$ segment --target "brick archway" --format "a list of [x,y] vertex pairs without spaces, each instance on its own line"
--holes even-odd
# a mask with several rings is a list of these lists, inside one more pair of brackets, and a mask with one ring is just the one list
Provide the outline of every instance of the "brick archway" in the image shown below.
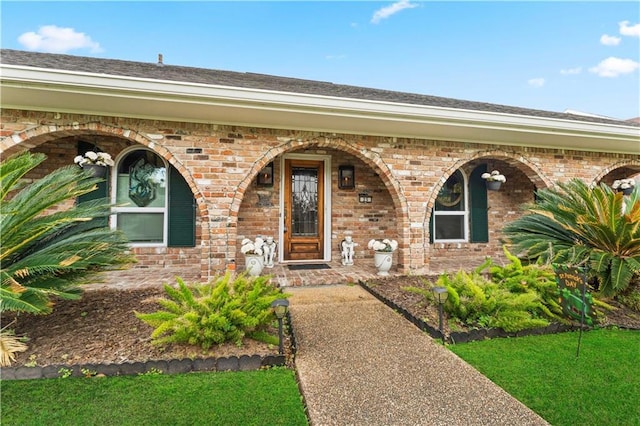
[[[196,184],[195,180],[190,171],[162,144],[146,135],[137,131],[99,122],[89,122],[85,123],[39,125],[11,134],[0,139],[1,153],[3,157],[12,155],[25,150],[31,150],[49,142],[54,142],[59,139],[72,137],[76,138],[102,136],[109,137],[119,140],[124,140],[132,144],[138,144],[148,148],[168,161],[182,176],[187,183],[195,198],[202,230],[201,235],[202,245],[209,248],[202,254],[202,258],[211,258],[210,253],[204,253],[211,250],[210,245],[211,225],[206,200]],[[202,275],[206,276],[211,268],[203,266]]]
[[398,251],[399,264],[406,265],[411,256],[409,240],[410,236],[408,222],[408,205],[401,188],[400,184],[393,174],[391,169],[378,153],[367,149],[355,140],[349,140],[342,137],[332,136],[319,136],[302,140],[297,139],[283,140],[281,144],[266,151],[261,157],[256,160],[245,177],[238,186],[238,190],[235,194],[231,203],[226,239],[228,258],[230,253],[235,253],[237,236],[237,225],[240,206],[251,183],[262,168],[278,157],[295,150],[315,147],[320,148],[328,148],[344,152],[356,157],[376,172],[381,179],[393,201],[399,245],[402,250]]
[[628,175],[636,175],[640,174],[640,159],[635,159],[631,160],[624,160],[610,165],[604,168],[592,181],[592,185],[597,185],[602,182],[609,184],[611,184],[613,180],[629,177]]
[[[483,162],[499,162],[508,167],[513,172],[517,172],[518,179],[529,182],[531,189],[551,186],[552,182],[534,163],[520,155],[502,150],[494,149],[473,152],[464,157],[457,158],[443,173],[429,192],[425,201],[426,208],[424,212],[423,225],[424,263],[430,272],[441,272],[444,256],[460,258],[459,262],[471,267],[479,265],[485,256],[495,256],[499,258],[503,255],[498,231],[501,227],[500,223],[507,221],[511,215],[517,215],[517,208],[508,204],[511,200],[511,196],[505,198],[504,191],[492,195],[499,203],[489,207],[489,211],[497,212],[501,210],[501,215],[489,214],[488,232],[490,236],[487,242],[443,243],[431,244],[429,226],[438,194],[449,177],[458,170],[467,168],[470,173],[470,167]],[[517,191],[516,198],[520,204],[527,196],[528,191]],[[467,224],[469,231],[471,232],[472,224]],[[444,268],[452,267],[451,261]],[[531,202],[533,196],[531,191]]]

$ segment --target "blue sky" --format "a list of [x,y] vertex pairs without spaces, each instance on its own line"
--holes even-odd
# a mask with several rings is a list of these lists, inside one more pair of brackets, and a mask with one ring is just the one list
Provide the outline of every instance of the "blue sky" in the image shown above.
[[1,0],[1,46],[6,48],[148,62],[155,62],[161,52],[166,64],[261,73],[555,111],[573,110],[622,119],[640,117],[640,4],[636,1],[611,2],[501,1],[494,2],[430,1],[339,1],[223,2],[218,1],[108,2],[42,2]]

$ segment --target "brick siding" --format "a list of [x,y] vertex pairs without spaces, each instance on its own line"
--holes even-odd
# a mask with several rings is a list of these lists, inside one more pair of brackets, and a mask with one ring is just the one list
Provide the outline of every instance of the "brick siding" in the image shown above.
[[[522,214],[521,204],[533,201],[534,190],[577,177],[589,183],[606,182],[640,173],[640,155],[556,150],[515,146],[497,146],[425,139],[401,139],[362,135],[327,135],[301,131],[248,128],[210,124],[180,123],[15,110],[3,110],[0,123],[2,157],[27,149],[45,153],[49,160],[29,177],[35,179],[60,166],[72,164],[78,139],[94,143],[115,158],[125,148],[136,145],[149,147],[168,161],[180,172],[191,188],[198,204],[196,248],[135,248],[139,262],[135,267],[168,267],[187,264],[200,265],[204,278],[235,263],[243,265],[239,241],[259,235],[278,237],[280,182],[280,158],[289,153],[331,156],[331,217],[332,229],[330,245],[332,257],[340,257],[338,243],[346,235],[352,235],[357,244],[356,258],[372,258],[373,254],[366,246],[371,238],[392,238],[398,240],[400,249],[394,255],[401,271],[415,273],[433,273],[477,266],[488,256],[503,259],[500,228]],[[448,177],[458,169],[468,172],[481,163],[500,171],[508,178],[501,190],[488,192],[489,243],[430,244],[427,230],[432,207],[439,190]],[[343,190],[336,186],[339,165],[353,165],[355,170],[356,186],[355,190]],[[257,187],[255,179],[257,173],[273,160],[274,166],[274,187]],[[357,194],[366,190],[373,198],[372,204],[359,204]],[[190,153],[191,148],[198,148],[202,152]]]

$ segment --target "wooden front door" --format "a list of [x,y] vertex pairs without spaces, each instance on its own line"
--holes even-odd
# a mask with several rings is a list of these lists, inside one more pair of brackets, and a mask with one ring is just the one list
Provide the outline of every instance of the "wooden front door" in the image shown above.
[[283,248],[284,260],[322,260],[324,251],[324,161],[291,159],[285,159],[284,193],[284,240]]

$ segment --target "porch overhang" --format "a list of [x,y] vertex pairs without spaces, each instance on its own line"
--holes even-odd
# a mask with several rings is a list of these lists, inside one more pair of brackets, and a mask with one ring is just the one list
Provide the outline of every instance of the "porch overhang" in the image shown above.
[[346,134],[453,141],[474,144],[502,145],[629,154],[640,154],[640,128],[632,126],[480,111],[276,91],[69,71],[2,64],[0,68],[0,92],[2,108],[159,120],[281,129],[328,134]]

